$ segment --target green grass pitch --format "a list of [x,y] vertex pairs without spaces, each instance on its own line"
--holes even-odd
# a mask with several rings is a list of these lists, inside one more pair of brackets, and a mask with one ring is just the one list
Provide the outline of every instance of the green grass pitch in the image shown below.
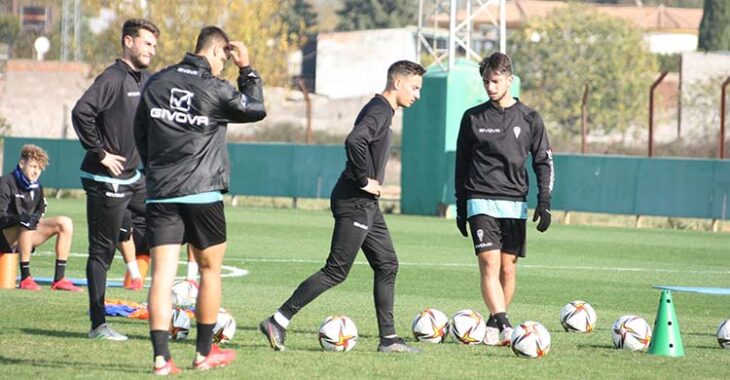
[[[555,225],[545,234],[538,234],[530,222],[528,255],[519,265],[517,294],[509,312],[512,321],[534,320],[542,322],[552,334],[552,350],[541,360],[518,359],[509,349],[481,346],[469,347],[450,342],[438,345],[414,343],[410,331],[411,320],[423,307],[435,307],[450,315],[460,309],[471,308],[487,313],[479,292],[478,268],[468,240],[460,236],[452,220],[396,215],[386,215],[401,263],[396,288],[396,321],[398,333],[425,351],[422,355],[388,355],[376,353],[377,333],[372,296],[372,273],[361,254],[345,283],[328,291],[297,315],[290,327],[286,352],[273,352],[258,331],[258,323],[274,311],[304,278],[320,268],[326,258],[333,223],[329,212],[282,209],[262,209],[227,206],[229,244],[224,264],[250,271],[247,276],[223,278],[223,305],[237,318],[237,334],[228,346],[237,350],[238,360],[226,368],[213,370],[202,376],[220,378],[546,378],[550,379],[585,378],[726,378],[730,351],[720,349],[714,334],[720,321],[730,317],[729,297],[678,293],[673,294],[686,354],[684,358],[669,358],[616,350],[612,346],[609,327],[622,314],[639,314],[653,326],[660,292],[651,285],[726,287],[730,285],[730,235],[701,232]],[[0,378],[129,378],[150,373],[152,354],[145,321],[109,318],[114,327],[131,337],[126,343],[88,340],[87,294],[53,292],[45,285],[42,292],[0,290]],[[319,323],[329,314],[347,314],[359,327],[360,338],[355,348],[349,353],[322,353],[316,338]],[[599,314],[595,331],[589,334],[567,334],[559,325],[559,311],[565,303],[579,298],[590,302]],[[85,254],[87,245],[84,199],[50,200],[49,215],[70,215],[75,221],[73,252]],[[171,353],[184,372],[181,377],[201,376],[190,369],[194,347],[194,331],[187,340],[171,343]],[[36,278],[53,275],[52,244],[45,244],[33,258],[31,270]],[[131,292],[117,288],[108,290],[107,297],[143,302],[147,292]],[[83,279],[86,257],[72,256],[69,262],[68,276]],[[122,278],[124,266],[119,254],[110,272],[110,278]]]

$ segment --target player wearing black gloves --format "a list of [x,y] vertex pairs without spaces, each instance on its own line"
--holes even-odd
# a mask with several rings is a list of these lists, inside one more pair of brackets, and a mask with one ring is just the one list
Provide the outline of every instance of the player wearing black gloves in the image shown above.
[[490,312],[485,343],[489,345],[508,345],[512,327],[506,313],[514,294],[516,285],[516,265],[519,257],[524,257],[526,252],[526,233],[528,178],[525,166],[528,154],[532,154],[532,165],[537,177],[539,193],[533,221],[538,221],[537,230],[544,233],[551,223],[550,204],[554,175],[549,140],[542,120],[539,114],[508,94],[513,80],[510,58],[502,53],[496,53],[480,62],[480,73],[490,100],[466,111],[463,116],[457,141],[455,176],[457,215],[457,227],[463,236],[467,237],[470,230],[481,273],[481,290],[484,301]]
[[19,285],[19,289],[37,291],[41,289],[30,274],[30,259],[32,250],[56,235],[56,259],[54,280],[50,289],[81,292],[81,289],[65,278],[65,270],[70,249],[73,232],[73,225],[70,218],[63,216],[44,218],[46,203],[39,178],[48,162],[48,154],[41,148],[34,145],[26,145],[22,147],[20,160],[14,171],[0,178],[0,230],[0,252],[19,252],[21,279]]

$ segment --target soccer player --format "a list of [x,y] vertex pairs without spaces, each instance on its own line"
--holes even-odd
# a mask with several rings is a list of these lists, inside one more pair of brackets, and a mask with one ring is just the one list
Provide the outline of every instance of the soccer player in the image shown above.
[[481,290],[484,301],[490,313],[485,343],[489,345],[508,345],[512,329],[506,312],[515,293],[517,259],[526,255],[526,232],[528,180],[525,164],[528,154],[532,154],[532,166],[537,176],[539,193],[533,221],[539,220],[537,230],[544,233],[551,223],[550,207],[554,175],[550,145],[545,127],[539,114],[509,94],[513,79],[510,57],[501,53],[495,53],[480,62],[479,71],[490,100],[467,110],[463,115],[457,140],[455,174],[457,226],[463,237],[468,237],[467,220],[469,225],[481,275]]
[[143,177],[138,168],[140,164],[139,156],[134,143],[133,120],[142,89],[148,77],[146,70],[155,54],[159,30],[153,23],[142,19],[130,19],[125,22],[122,29],[122,57],[100,74],[79,100],[72,111],[72,117],[74,128],[86,153],[81,165],[81,181],[87,196],[87,217],[89,240],[89,255],[86,268],[89,293],[91,328],[88,337],[124,342],[128,337],[111,328],[106,322],[104,305],[107,273],[113,260],[119,238],[119,233],[124,213],[128,209],[136,215],[144,215],[145,186]]
[[395,279],[398,268],[398,261],[386,223],[379,207],[379,201],[392,134],[391,125],[393,114],[400,107],[407,108],[420,98],[424,69],[418,64],[407,61],[398,61],[388,68],[386,89],[381,93],[376,95],[364,106],[355,120],[354,127],[346,139],[345,144],[347,159],[346,166],[332,192],[330,205],[335,222],[329,255],[324,267],[300,284],[288,300],[270,317],[261,322],[260,329],[274,350],[284,350],[286,331],[291,319],[304,307],[330,288],[345,280],[359,250],[362,249],[374,272],[374,297],[380,340],[377,350],[381,352],[417,352],[421,350],[406,345],[403,339],[396,335],[393,313]]
[[22,146],[19,163],[11,174],[0,177],[0,230],[0,252],[19,252],[21,277],[19,288],[25,290],[38,291],[42,288],[35,282],[30,273],[30,259],[32,250],[56,235],[55,249],[56,253],[55,276],[50,289],[79,292],[83,290],[64,277],[73,234],[73,224],[70,218],[62,216],[43,218],[46,208],[46,202],[39,178],[48,163],[48,155],[42,148],[30,144]]
[[[150,326],[154,363],[153,372],[159,376],[181,372],[173,362],[168,347],[168,332],[171,315],[171,290],[177,270],[181,243],[186,242],[190,245],[200,271],[200,284],[196,307],[197,338],[193,368],[203,370],[226,365],[235,359],[235,351],[212,346],[212,337],[221,299],[221,284],[220,273],[226,246],[226,225],[221,194],[228,191],[230,168],[225,139],[227,123],[257,122],[266,116],[261,78],[251,67],[246,46],[241,41],[231,41],[223,30],[212,25],[202,29],[198,37],[194,54],[187,53],[182,61],[155,74],[147,84],[135,118],[135,139],[145,168],[148,192],[147,207],[147,230],[153,265],[152,285],[149,294]],[[238,68],[238,91],[228,82],[218,77],[230,58]]]

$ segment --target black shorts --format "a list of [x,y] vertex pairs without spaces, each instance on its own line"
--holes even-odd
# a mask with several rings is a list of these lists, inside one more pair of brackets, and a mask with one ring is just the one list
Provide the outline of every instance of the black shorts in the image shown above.
[[476,254],[487,251],[494,250],[499,250],[502,252],[512,254],[519,257],[525,257],[526,253],[526,219],[496,218],[482,214],[472,216],[468,219],[471,234]]
[[6,238],[2,230],[0,230],[0,253],[17,253],[17,244],[15,247],[11,247]]
[[204,249],[214,245],[226,242],[226,225],[222,200],[214,203],[200,204],[166,203],[147,203],[147,233],[149,244],[151,248],[162,245],[191,243],[196,249]]

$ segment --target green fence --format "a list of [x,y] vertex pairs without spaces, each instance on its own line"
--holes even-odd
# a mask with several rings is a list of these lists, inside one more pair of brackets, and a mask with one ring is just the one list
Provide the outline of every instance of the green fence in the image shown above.
[[[228,149],[232,168],[230,190],[232,195],[249,195],[318,198],[327,198],[344,166],[346,156],[342,145],[252,144],[229,144]],[[50,164],[41,177],[44,186],[49,188],[80,189],[79,167],[85,153],[78,141],[72,140],[15,138],[4,138],[3,173],[9,173],[16,165],[20,149],[24,144],[31,143],[41,146],[49,153]]]
[[[730,160],[651,158],[595,155],[555,155],[556,180],[553,195],[553,209],[564,210],[622,214],[727,219],[730,190]],[[314,198],[327,198],[344,166],[345,156],[343,147],[338,145],[246,144],[228,144],[232,169],[231,178],[231,195],[248,195]],[[77,140],[5,138],[3,173],[9,173],[15,166],[20,148],[23,144],[32,143],[40,146],[48,151],[51,162],[41,178],[45,187],[71,189],[80,188],[79,166],[84,153]],[[423,199],[429,204],[427,215],[436,215],[440,206],[453,203],[454,151],[448,151],[440,165],[431,165],[432,170],[443,170],[447,173],[435,174],[430,178],[444,178],[428,185],[442,189],[436,198]],[[534,206],[536,194],[535,178],[528,163],[531,190],[528,202]]]

